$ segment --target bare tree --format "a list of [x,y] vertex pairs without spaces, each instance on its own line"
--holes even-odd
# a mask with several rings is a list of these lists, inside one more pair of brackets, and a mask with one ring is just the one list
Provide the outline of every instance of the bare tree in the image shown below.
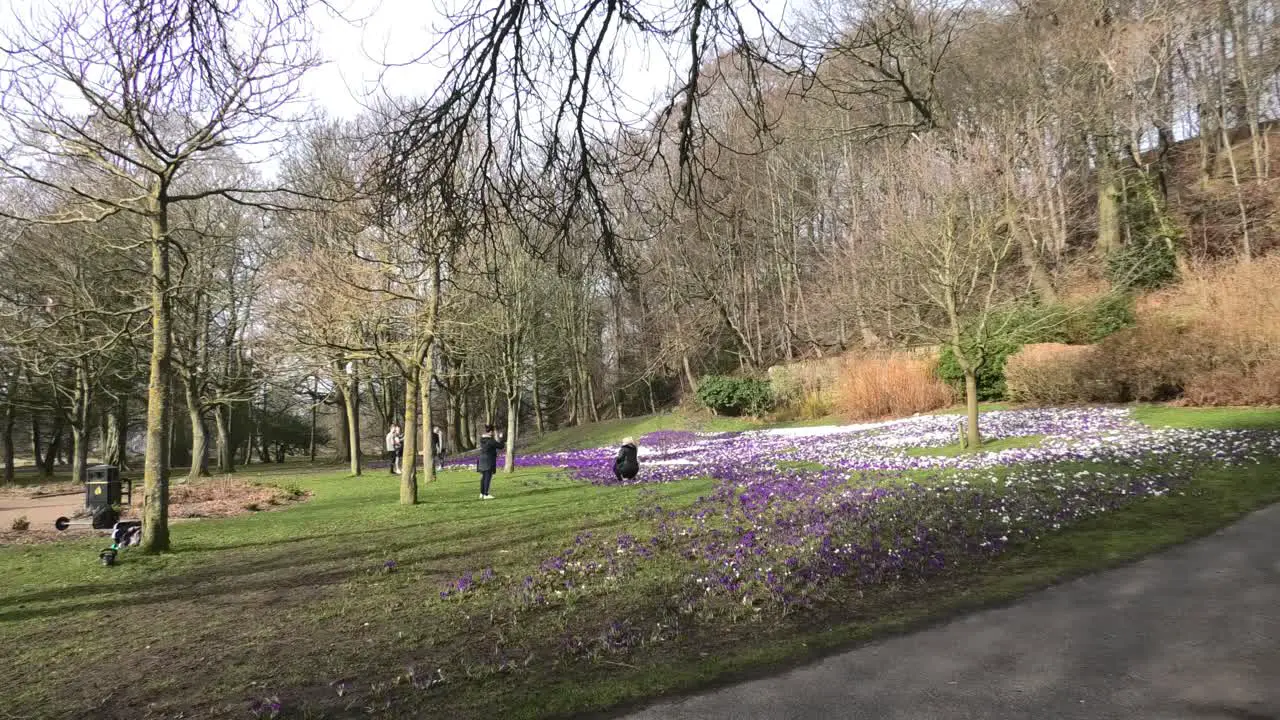
[[299,77],[315,60],[306,47],[305,3],[220,3],[213,0],[162,0],[141,4],[121,0],[100,3],[78,2],[10,19],[4,40],[8,61],[0,71],[1,111],[13,144],[3,152],[2,166],[9,177],[59,193],[74,203],[68,210],[45,222],[92,222],[124,212],[144,219],[149,230],[140,243],[150,249],[151,350],[143,504],[143,549],[154,551],[168,550],[168,435],[172,417],[172,256],[174,241],[170,225],[173,206],[217,195],[248,203],[253,198],[238,187],[201,187],[186,181],[190,168],[211,152],[267,140],[267,124],[279,121],[294,95]]
[[993,356],[994,346],[1008,334],[999,311],[1024,294],[1018,286],[1008,287],[1005,274],[1016,243],[1009,221],[1013,215],[1012,198],[1000,190],[993,149],[969,137],[951,146],[925,141],[912,151],[909,160],[898,157],[897,185],[892,192],[890,236],[883,240],[888,251],[882,292],[911,319],[903,332],[918,343],[949,348],[963,374],[967,412],[967,447],[975,451],[980,445],[977,374]]

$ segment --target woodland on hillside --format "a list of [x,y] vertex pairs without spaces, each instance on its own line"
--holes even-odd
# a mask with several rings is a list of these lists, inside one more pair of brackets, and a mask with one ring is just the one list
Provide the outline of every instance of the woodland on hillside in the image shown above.
[[[1275,144],[1280,107],[1280,3],[1273,0],[848,0],[805,10],[796,23],[747,39],[731,12],[698,0],[678,3],[672,27],[622,17],[635,32],[682,30],[694,63],[644,121],[617,131],[595,109],[587,81],[616,72],[597,60],[611,21],[630,4],[582,3],[571,68],[555,94],[528,68],[564,29],[497,12],[470,16],[474,47],[432,98],[387,100],[355,120],[294,119],[299,77],[320,61],[307,30],[306,3],[262,2],[257,14],[213,0],[157,0],[144,12],[119,1],[61,11],[8,31],[0,77],[4,180],[0,192],[0,441],[9,482],[21,455],[49,474],[64,455],[79,479],[91,459],[144,468],[152,527],[161,526],[170,467],[189,468],[190,477],[298,454],[341,459],[358,475],[389,425],[443,428],[449,453],[468,449],[485,422],[506,427],[509,464],[517,435],[668,407],[695,390],[702,376],[737,373],[759,377],[776,364],[863,350],[944,346],[970,389],[1025,307],[1053,307],[1078,297],[1158,290],[1206,262],[1251,262],[1280,246]],[[513,98],[537,96],[547,123],[499,122],[505,88]],[[244,158],[264,142],[281,148],[279,178],[264,179]],[[400,499],[415,502],[418,472],[408,465]],[[414,457],[421,434],[406,432],[406,457]],[[74,94],[77,103],[45,103],[54,92]],[[521,30],[547,41],[519,47]]]

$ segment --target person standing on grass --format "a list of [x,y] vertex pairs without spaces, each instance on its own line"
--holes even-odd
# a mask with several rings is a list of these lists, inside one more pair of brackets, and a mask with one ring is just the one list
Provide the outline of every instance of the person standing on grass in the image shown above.
[[399,473],[398,462],[398,458],[403,446],[403,439],[398,425],[393,422],[385,438],[385,448],[389,463],[389,471],[392,475]]
[[638,473],[639,468],[637,447],[635,441],[630,437],[626,437],[615,459],[613,467],[616,481],[620,483],[626,480],[634,479]]
[[394,455],[395,473],[399,474],[403,468],[403,453],[404,439],[403,430],[397,426],[396,429],[396,434]]
[[480,499],[484,500],[495,499],[490,493],[490,486],[497,464],[497,456],[502,447],[501,443],[494,438],[494,425],[484,425],[484,431],[479,440],[477,465],[477,469],[481,477],[481,490]]
[[438,472],[442,466],[443,454],[442,452],[443,446],[441,429],[437,426],[434,426],[431,435],[432,451],[435,468]]

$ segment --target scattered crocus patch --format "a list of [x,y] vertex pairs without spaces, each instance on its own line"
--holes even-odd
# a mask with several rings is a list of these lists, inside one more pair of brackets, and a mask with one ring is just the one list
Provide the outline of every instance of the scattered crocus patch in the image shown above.
[[282,705],[278,697],[272,697],[253,701],[250,705],[250,712],[254,718],[275,718],[279,717],[282,709]]
[[468,572],[449,584],[440,593],[440,598],[445,599],[473,591],[480,585],[488,583],[494,579],[495,575],[491,568],[487,568],[477,575]]

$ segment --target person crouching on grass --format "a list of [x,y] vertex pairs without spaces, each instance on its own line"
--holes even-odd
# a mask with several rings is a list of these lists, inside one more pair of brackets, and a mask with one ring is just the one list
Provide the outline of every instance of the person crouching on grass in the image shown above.
[[477,469],[481,477],[481,490],[480,499],[484,500],[495,499],[490,493],[490,486],[496,467],[498,451],[502,448],[502,444],[493,437],[494,425],[484,425],[484,432],[480,437],[478,450]]
[[613,468],[616,480],[620,483],[624,480],[634,479],[638,473],[639,467],[637,446],[632,438],[628,437],[623,440],[622,445],[614,462]]

